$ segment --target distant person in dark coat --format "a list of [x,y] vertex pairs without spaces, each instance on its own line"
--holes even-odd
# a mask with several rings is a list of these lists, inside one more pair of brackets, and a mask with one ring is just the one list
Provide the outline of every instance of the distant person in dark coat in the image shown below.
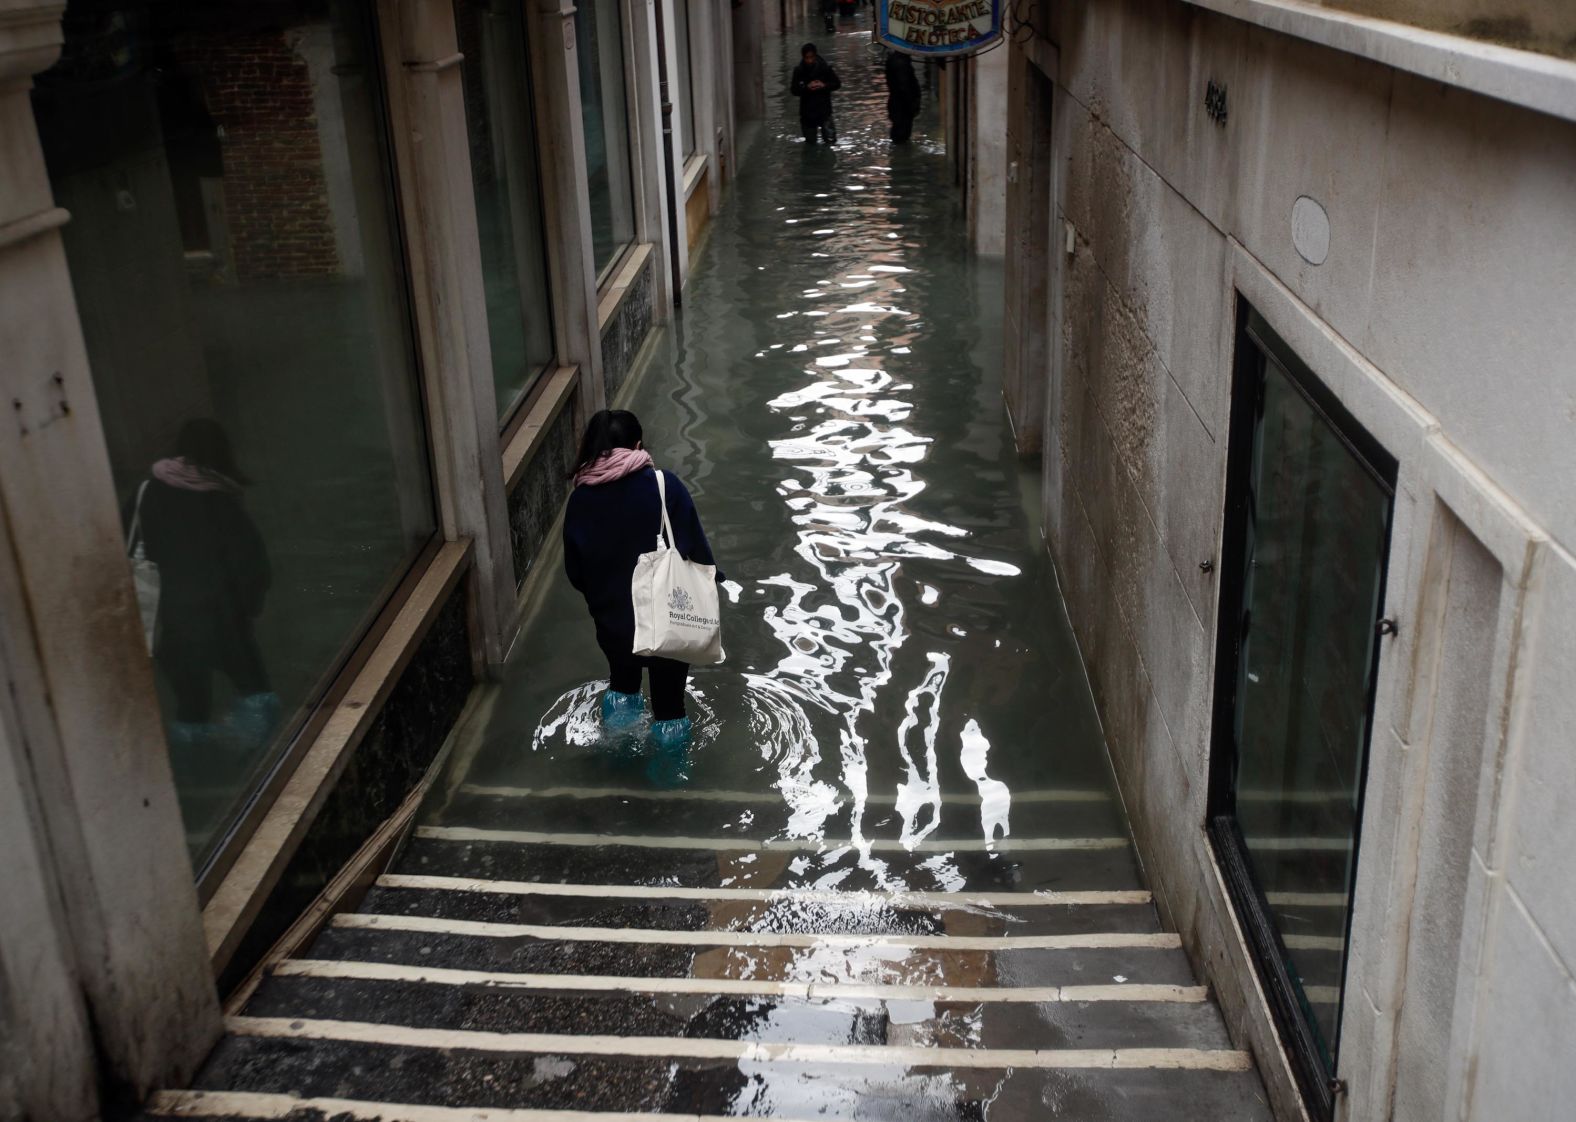
[[913,121],[919,110],[921,102],[921,87],[910,57],[902,52],[889,49],[885,62],[885,75],[888,88],[887,112],[891,123],[890,139],[895,143],[907,143],[911,136]]
[[806,143],[815,144],[818,134],[829,144],[835,142],[835,130],[832,120],[832,93],[840,88],[841,82],[834,70],[818,53],[815,44],[806,42],[801,49],[801,61],[792,72],[790,92],[799,99],[800,119]]
[[[176,709],[171,728],[172,743],[194,745],[227,739],[255,749],[268,741],[280,719],[280,699],[273,691],[253,631],[271,582],[271,567],[263,539],[240,501],[246,478],[237,468],[227,433],[215,420],[193,419],[181,427],[172,456],[156,462],[140,492],[136,513],[147,558],[158,566],[159,590],[154,658],[172,689]],[[224,726],[214,724],[212,686],[215,672],[228,678],[238,697]]]
[[[688,665],[669,658],[633,655],[635,621],[631,585],[638,558],[653,549],[662,522],[655,465],[643,446],[643,432],[637,416],[625,410],[601,410],[589,420],[576,463],[575,485],[566,507],[563,533],[565,570],[571,584],[583,595],[595,626],[596,639],[609,663],[610,686],[601,702],[603,729],[616,732],[634,725],[646,712],[641,690],[643,672],[650,676],[652,747],[662,752],[682,751],[689,743],[693,726],[684,709]],[[716,562],[688,490],[673,473],[664,472],[667,510],[674,537],[673,546],[685,560],[710,565]]]

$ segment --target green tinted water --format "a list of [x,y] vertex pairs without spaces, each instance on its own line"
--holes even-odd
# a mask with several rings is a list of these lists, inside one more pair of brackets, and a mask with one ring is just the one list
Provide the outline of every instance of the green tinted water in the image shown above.
[[[1024,880],[1010,841],[1068,834],[1125,835],[1090,698],[1035,517],[1035,471],[1017,460],[1001,403],[1001,277],[998,265],[971,257],[929,90],[912,146],[894,149],[886,140],[885,85],[866,33],[817,38],[842,77],[836,149],[806,147],[786,87],[798,42],[768,45],[769,118],[741,152],[738,176],[685,291],[681,318],[660,344],[631,399],[658,465],[680,475],[692,489],[728,582],[723,610],[728,663],[693,674],[690,709],[697,729],[683,790],[714,795],[707,816],[654,817],[639,798],[592,801],[579,820],[539,818],[521,801],[514,827],[629,834],[659,831],[806,840],[786,874],[799,883],[952,889],[986,883],[1062,883],[1052,869]],[[555,573],[500,686],[486,699],[458,753],[451,784],[644,790],[665,782],[641,760],[620,760],[599,737],[595,708],[606,674],[580,597]],[[962,861],[938,844],[955,838],[985,851]]]

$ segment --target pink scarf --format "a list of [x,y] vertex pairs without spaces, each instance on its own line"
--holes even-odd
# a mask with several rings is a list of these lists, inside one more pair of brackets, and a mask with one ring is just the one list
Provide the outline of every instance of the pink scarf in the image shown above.
[[597,485],[614,481],[654,465],[649,453],[642,449],[619,448],[603,454],[577,472],[574,478],[575,485]]
[[237,493],[241,490],[237,483],[221,473],[190,462],[184,458],[166,458],[155,462],[151,470],[152,476],[161,482],[178,489],[195,492],[219,492]]

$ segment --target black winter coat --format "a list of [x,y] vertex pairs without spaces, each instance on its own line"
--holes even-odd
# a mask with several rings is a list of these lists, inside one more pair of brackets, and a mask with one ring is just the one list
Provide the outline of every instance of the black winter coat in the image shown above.
[[899,117],[912,117],[918,112],[922,95],[920,82],[909,57],[899,52],[889,52],[885,65],[885,75],[889,92],[887,107],[889,116],[895,120]]
[[[662,520],[655,469],[648,468],[609,483],[576,486],[568,501],[563,525],[564,565],[571,584],[584,595],[601,645],[628,651],[636,630],[630,585],[640,555],[654,549]],[[702,564],[716,564],[689,491],[678,478],[668,472],[665,482],[667,509],[674,536],[673,545],[684,559]]]
[[172,487],[158,480],[148,481],[140,509],[141,534],[148,559],[158,565],[160,577],[160,614],[200,614],[221,625],[239,626],[258,615],[271,582],[271,569],[264,541],[236,495],[222,491],[196,492]]
[[[831,66],[822,58],[818,56],[814,63],[808,64],[801,62],[793,69],[790,92],[800,99],[800,118],[802,123],[809,125],[819,125],[832,116],[832,93],[841,86],[840,80]],[[809,83],[817,80],[824,82],[825,88],[818,90],[809,90]]]

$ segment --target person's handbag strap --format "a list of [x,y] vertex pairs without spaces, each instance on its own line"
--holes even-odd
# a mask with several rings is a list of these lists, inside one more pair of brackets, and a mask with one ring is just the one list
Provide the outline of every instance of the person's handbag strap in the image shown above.
[[673,533],[666,504],[665,481],[665,473],[660,469],[656,469],[656,475],[661,518],[657,540],[657,549],[676,548],[676,540]]
[[135,549],[140,539],[140,524],[141,508],[146,490],[150,481],[145,479],[138,488],[132,521],[127,535],[126,548],[128,555]]

